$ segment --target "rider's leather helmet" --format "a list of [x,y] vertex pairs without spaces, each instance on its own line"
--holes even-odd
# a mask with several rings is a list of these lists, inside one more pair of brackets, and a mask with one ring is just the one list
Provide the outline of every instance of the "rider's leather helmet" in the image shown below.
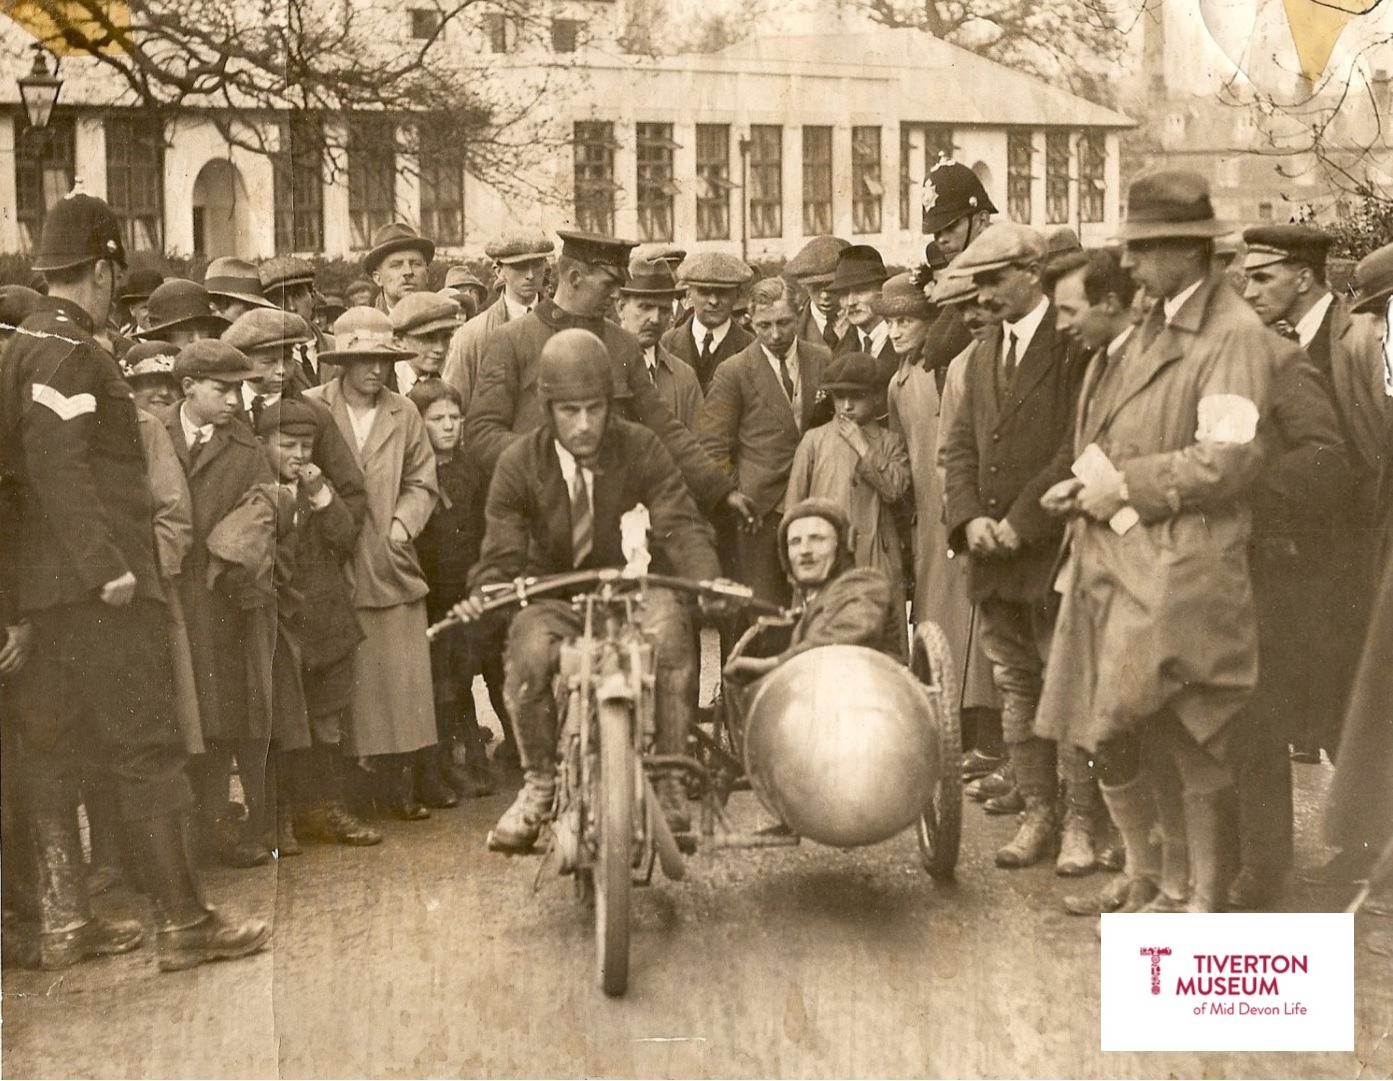
[[812,497],[803,500],[787,510],[781,519],[778,530],[778,556],[785,575],[791,577],[787,546],[787,534],[792,523],[802,518],[817,517],[829,522],[835,529],[838,540],[838,555],[832,566],[829,580],[836,577],[854,565],[854,555],[850,546],[850,523],[844,511],[836,502],[823,498]]
[[559,331],[546,342],[539,357],[537,378],[539,395],[544,403],[559,401],[579,401],[613,397],[614,382],[608,350],[601,339],[590,331],[574,328]]

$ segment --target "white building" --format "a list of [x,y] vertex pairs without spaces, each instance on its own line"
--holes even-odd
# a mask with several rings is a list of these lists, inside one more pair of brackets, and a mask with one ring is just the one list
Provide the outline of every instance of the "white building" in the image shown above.
[[[164,126],[120,105],[117,88],[86,58],[64,60],[65,84],[40,163],[32,133],[26,133],[14,78],[0,78],[0,203],[0,251],[24,251],[33,245],[43,209],[81,177],[86,191],[105,197],[125,221],[130,249],[260,258],[282,250],[350,256],[364,249],[375,227],[396,218],[417,224],[449,254],[476,254],[490,235],[510,225],[590,228],[637,240],[725,250],[751,258],[788,256],[810,235],[832,233],[879,247],[889,261],[908,263],[921,251],[919,188],[927,169],[943,153],[974,167],[1004,215],[1037,226],[1071,224],[1091,244],[1116,233],[1119,196],[1118,133],[1132,125],[1129,118],[916,31],[757,38],[715,53],[653,58],[623,55],[612,48],[616,6],[603,0],[572,0],[551,24],[550,41],[519,42],[502,20],[449,29],[491,55],[494,73],[555,66],[546,107],[535,110],[536,145],[560,148],[526,168],[535,199],[507,197],[466,175],[443,147],[408,163],[381,149],[350,155],[346,171],[284,153],[271,158],[229,145],[208,116],[193,110]],[[298,124],[372,124],[336,116],[266,124],[273,146]],[[395,9],[403,39],[419,29],[412,10]],[[0,41],[13,56],[17,28],[0,17]]]

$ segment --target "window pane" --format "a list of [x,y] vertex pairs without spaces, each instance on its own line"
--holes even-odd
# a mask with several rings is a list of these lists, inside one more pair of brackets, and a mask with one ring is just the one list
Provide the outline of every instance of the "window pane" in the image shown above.
[[104,124],[106,143],[107,201],[121,223],[124,242],[129,250],[163,250],[163,174],[165,146],[162,125],[156,119],[135,115],[109,117]]
[[770,238],[782,236],[782,127],[777,125],[752,125],[750,131],[750,187],[749,208],[750,220],[749,233],[752,238]]
[[857,233],[880,233],[882,225],[882,206],[883,188],[881,172],[881,128],[873,126],[852,128],[853,190],[853,231]]
[[462,156],[443,148],[423,146],[421,152],[421,224],[423,233],[441,245],[458,246],[464,244],[464,168]]
[[728,125],[696,125],[696,169],[698,181],[696,206],[697,214],[697,239],[702,240],[724,240],[730,238],[730,130]]
[[671,124],[640,123],[636,125],[637,173],[636,195],[640,240],[644,242],[671,241],[673,236],[674,149],[673,128]]
[[280,126],[280,150],[272,157],[274,189],[276,250],[281,253],[323,251],[323,134],[318,117],[298,115]]
[[21,226],[22,242],[26,250],[33,251],[38,243],[47,209],[72,189],[75,172],[75,127],[73,118],[53,115],[44,133],[29,129],[22,115],[16,121],[15,179],[17,192],[16,216]]
[[1104,221],[1106,186],[1106,155],[1105,136],[1100,133],[1083,133],[1079,139],[1079,206],[1080,220],[1085,223],[1095,223]]
[[1068,132],[1048,132],[1046,138],[1046,224],[1067,224],[1069,220],[1069,194],[1070,138]]
[[1011,220],[1028,225],[1032,219],[1032,144],[1030,131],[1010,131],[1008,135],[1008,175],[1007,180],[1008,214]]
[[832,233],[832,128],[825,126],[803,126],[803,231],[805,235],[826,235]]
[[615,201],[613,123],[586,121],[574,124],[574,196],[577,229],[613,236],[614,231]]

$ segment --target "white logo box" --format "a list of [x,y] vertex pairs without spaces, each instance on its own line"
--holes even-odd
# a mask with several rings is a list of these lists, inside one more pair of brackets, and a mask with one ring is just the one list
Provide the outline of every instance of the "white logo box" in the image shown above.
[[1108,1051],[1350,1051],[1354,1050],[1354,916],[1347,913],[1138,914],[1102,915],[1101,984],[1101,1050]]

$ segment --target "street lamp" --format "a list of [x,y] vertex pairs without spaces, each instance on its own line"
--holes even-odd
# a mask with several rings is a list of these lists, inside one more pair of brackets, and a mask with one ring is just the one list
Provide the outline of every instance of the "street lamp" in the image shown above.
[[42,43],[34,42],[34,60],[29,74],[17,80],[26,118],[31,129],[46,129],[62,86],[62,81],[56,74],[57,65],[55,60],[54,71],[50,72],[45,57],[46,51]]

